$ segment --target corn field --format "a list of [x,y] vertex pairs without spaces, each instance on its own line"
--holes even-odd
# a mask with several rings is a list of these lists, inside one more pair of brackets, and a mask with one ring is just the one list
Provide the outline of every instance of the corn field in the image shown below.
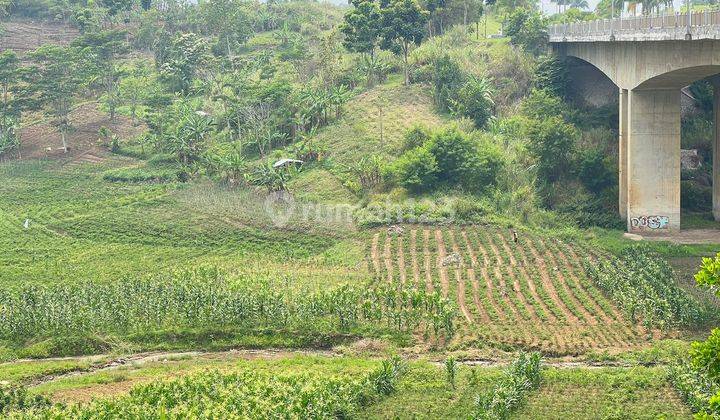
[[167,381],[157,381],[133,388],[127,396],[110,399],[99,399],[86,404],[68,406],[61,404],[52,406],[37,404],[30,408],[13,410],[12,406],[0,414],[9,419],[44,419],[53,418],[92,419],[237,419],[262,418],[285,419],[321,419],[350,417],[361,407],[368,405],[395,391],[397,381],[406,369],[405,363],[398,358],[381,362],[379,367],[362,376],[346,375],[331,376],[307,373],[286,373],[275,375],[248,370],[228,374],[212,370]]
[[701,306],[686,292],[676,285],[674,270],[665,260],[641,244],[624,249],[619,258],[612,258],[601,261],[585,261],[586,270],[597,285],[613,298],[630,318],[634,322],[641,322],[648,328],[659,328],[664,329],[682,327],[697,327],[707,321],[707,315]]
[[245,279],[235,282],[229,281],[215,268],[201,268],[190,271],[182,271],[160,278],[137,279],[108,283],[81,283],[62,285],[26,285],[0,291],[0,339],[15,340],[62,335],[120,334],[174,327],[215,327],[307,329],[322,329],[344,333],[362,325],[383,326],[403,332],[414,332],[421,327],[428,334],[453,336],[455,309],[451,303],[439,294],[410,288],[346,286],[320,291],[305,292],[267,282]]

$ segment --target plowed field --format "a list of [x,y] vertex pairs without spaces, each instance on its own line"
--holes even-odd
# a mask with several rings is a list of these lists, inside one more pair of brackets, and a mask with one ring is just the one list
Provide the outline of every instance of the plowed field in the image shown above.
[[457,302],[464,337],[496,345],[538,349],[551,354],[578,354],[591,350],[634,347],[646,341],[647,332],[631,324],[587,277],[581,264],[584,258],[595,260],[602,257],[587,247],[529,233],[520,233],[516,243],[510,230],[481,226],[445,227],[424,227],[412,226],[399,233],[384,230],[374,233],[370,246],[371,269],[378,281],[406,284],[438,291]]

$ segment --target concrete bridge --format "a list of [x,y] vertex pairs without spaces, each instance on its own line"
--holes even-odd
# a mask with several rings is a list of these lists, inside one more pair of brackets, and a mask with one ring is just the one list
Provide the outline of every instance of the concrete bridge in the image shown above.
[[627,220],[628,231],[647,233],[680,229],[680,177],[681,89],[695,81],[708,78],[714,83],[715,137],[713,143],[713,213],[716,220],[720,219],[720,112],[720,12],[697,13],[609,20],[601,20],[552,26],[549,31],[551,46],[557,54],[576,58],[590,64],[606,75],[619,89],[619,206],[622,217]]

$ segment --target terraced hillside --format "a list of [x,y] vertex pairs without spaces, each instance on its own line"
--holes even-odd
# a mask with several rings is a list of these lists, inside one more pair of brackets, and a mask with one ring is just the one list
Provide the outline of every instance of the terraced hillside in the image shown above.
[[602,257],[585,247],[524,232],[514,241],[509,231],[490,227],[475,226],[447,228],[408,227],[402,232],[392,229],[375,233],[370,246],[371,265],[377,281],[410,284],[430,290],[438,290],[457,302],[463,323],[463,340],[475,340],[501,346],[533,348],[552,354],[579,354],[591,349],[627,348],[639,345],[649,333],[639,327],[631,325],[585,275],[582,265],[583,258],[597,259]]

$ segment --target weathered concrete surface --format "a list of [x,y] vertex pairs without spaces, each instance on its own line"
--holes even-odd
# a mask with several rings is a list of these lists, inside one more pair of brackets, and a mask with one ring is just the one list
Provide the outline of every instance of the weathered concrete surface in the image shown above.
[[720,221],[720,76],[716,76],[711,79],[714,87],[714,101],[713,105],[714,117],[714,137],[712,150],[713,162],[712,172],[713,180],[713,216],[716,221]]
[[628,220],[627,216],[628,206],[628,184],[627,180],[628,174],[628,160],[627,156],[628,140],[628,92],[625,88],[620,90],[619,107],[619,181],[619,211],[621,216],[624,220]]
[[[680,229],[680,147],[681,89],[695,81],[720,75],[720,39],[653,41],[650,35],[642,41],[585,42],[565,40],[551,43],[555,51],[562,56],[574,57],[590,64],[607,76],[619,89],[619,202],[620,214],[627,222],[628,232],[659,233]],[[715,94],[716,131],[713,154],[718,159],[713,159],[713,210],[715,219],[720,221],[720,106],[720,87]]]
[[658,41],[636,42],[569,42],[552,44],[554,49],[558,54],[575,57],[591,63],[606,75],[620,88],[629,90],[640,89],[675,88],[679,90],[693,82],[720,73],[720,40],[703,40],[701,41]]
[[658,89],[656,90],[640,90],[630,91],[628,95],[628,136],[627,145],[628,173],[627,224],[629,232],[651,232],[680,229],[680,92],[675,89]]

